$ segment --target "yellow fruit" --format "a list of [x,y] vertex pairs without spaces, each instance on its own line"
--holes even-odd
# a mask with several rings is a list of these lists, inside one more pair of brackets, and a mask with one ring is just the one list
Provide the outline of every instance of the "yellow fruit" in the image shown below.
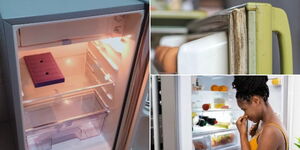
[[224,85],[220,86],[219,87],[219,91],[223,91],[224,92],[228,91],[228,87]]
[[219,90],[219,86],[215,85],[212,85],[211,87],[211,91],[218,91]]

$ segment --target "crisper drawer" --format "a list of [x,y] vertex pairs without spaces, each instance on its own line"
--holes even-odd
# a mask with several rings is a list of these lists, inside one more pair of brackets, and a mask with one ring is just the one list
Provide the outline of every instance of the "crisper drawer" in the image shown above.
[[36,104],[29,106],[25,107],[24,118],[25,116],[25,134],[27,142],[28,149],[33,150],[51,150],[52,145],[76,138],[82,140],[95,136],[99,135],[105,118],[108,114],[108,110],[103,107],[101,103],[101,100],[94,90],[88,90],[73,94],[65,95],[60,97],[56,97],[46,103]]
[[232,149],[236,149],[239,140],[239,136],[237,132],[238,131],[230,131],[228,132],[216,133],[212,135],[211,136],[211,144],[212,150],[226,149],[228,148]]
[[199,136],[193,137],[193,143],[195,150],[234,150],[238,150],[240,149],[239,142],[239,136],[237,131],[235,130],[233,131],[229,131],[212,133]]
[[210,136],[202,136],[194,138],[193,137],[193,142],[195,149],[196,150],[209,150],[210,148],[211,143],[210,138]]

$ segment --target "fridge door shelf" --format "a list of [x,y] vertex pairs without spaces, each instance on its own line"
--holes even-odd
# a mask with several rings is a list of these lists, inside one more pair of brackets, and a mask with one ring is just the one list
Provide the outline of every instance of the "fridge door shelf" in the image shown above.
[[83,93],[77,93],[73,94],[65,95],[59,98],[57,97],[51,101],[37,104],[26,107],[24,111],[25,128],[25,132],[29,148],[40,150],[50,150],[52,145],[72,139],[77,138],[81,140],[91,137],[99,135],[104,121],[109,112],[109,110],[98,96],[96,91],[92,89],[93,90],[87,90]]

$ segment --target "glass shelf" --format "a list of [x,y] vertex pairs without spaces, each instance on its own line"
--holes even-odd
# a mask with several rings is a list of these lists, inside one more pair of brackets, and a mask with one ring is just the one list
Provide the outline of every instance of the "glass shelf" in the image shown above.
[[62,95],[63,96],[50,98],[49,100],[38,103],[33,104],[28,106],[24,108],[25,131],[34,130],[38,128],[47,126],[51,126],[67,121],[74,120],[86,117],[91,115],[105,113],[109,112],[109,109],[103,102],[99,97],[95,89],[87,89],[84,91]]
[[[66,45],[69,46],[64,48],[72,49],[72,53],[68,50],[62,51],[64,47],[56,47],[51,49],[45,49],[37,50],[30,52],[25,51],[21,53],[19,58],[20,64],[20,69],[22,88],[22,101],[25,103],[40,98],[45,98],[53,95],[57,95],[67,93],[75,90],[87,88],[99,85],[108,85],[105,83],[113,81],[113,75],[108,73],[100,66],[95,65],[94,61],[89,56],[89,50],[88,52],[87,47],[84,43],[82,44]],[[22,56],[26,56],[46,52],[51,52],[65,79],[64,83],[61,83],[35,88],[30,75],[27,69],[27,67]],[[89,65],[93,67],[93,71],[89,67]],[[110,85],[113,86],[113,84]]]
[[194,128],[193,133],[193,137],[202,136],[204,135],[208,135],[212,134],[225,132],[230,131],[236,131],[237,129],[238,128],[234,127],[227,129],[218,127],[210,126],[201,127],[193,126],[194,127],[193,130]]
[[229,110],[229,112],[236,111],[241,111],[238,109],[230,109],[232,108],[226,109],[212,109],[204,110],[200,108],[200,109],[193,108],[193,110],[192,108],[193,112],[199,112],[203,113],[208,112],[226,112],[224,111],[228,112]]

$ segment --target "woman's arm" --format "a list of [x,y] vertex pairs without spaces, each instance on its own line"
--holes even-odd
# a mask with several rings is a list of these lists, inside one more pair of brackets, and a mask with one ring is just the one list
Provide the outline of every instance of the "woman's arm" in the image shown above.
[[248,116],[245,115],[241,117],[237,120],[236,124],[239,132],[240,133],[241,147],[242,150],[250,150],[250,146],[248,141],[247,128],[247,124]]

